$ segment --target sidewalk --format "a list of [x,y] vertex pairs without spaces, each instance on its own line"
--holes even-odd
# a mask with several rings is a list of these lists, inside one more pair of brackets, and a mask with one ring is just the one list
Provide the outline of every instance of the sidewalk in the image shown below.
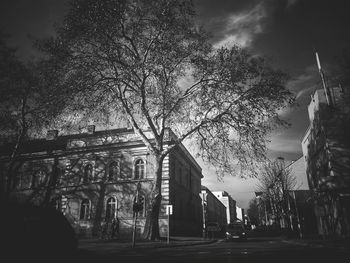
[[81,250],[98,253],[104,253],[102,254],[111,253],[125,253],[131,250],[136,250],[154,248],[178,247],[181,246],[189,246],[213,243],[219,241],[216,239],[212,239],[197,237],[170,237],[169,244],[166,239],[159,241],[146,241],[136,240],[134,248],[132,245],[132,240],[112,240],[90,239],[80,239],[79,241],[78,248]]
[[316,239],[312,239],[308,238],[302,239],[292,238],[294,239],[288,238],[283,238],[283,242],[294,244],[296,244],[313,247],[314,247],[334,248],[339,249],[350,250],[350,240],[348,239],[324,239],[320,238]]

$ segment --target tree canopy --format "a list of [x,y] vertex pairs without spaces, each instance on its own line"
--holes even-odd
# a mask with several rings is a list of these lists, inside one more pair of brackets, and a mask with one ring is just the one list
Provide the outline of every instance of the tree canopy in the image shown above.
[[[161,194],[162,161],[171,150],[186,139],[190,139],[199,147],[198,156],[215,165],[218,172],[225,173],[232,173],[234,168],[240,167],[252,169],[254,161],[265,159],[265,136],[276,123],[283,124],[276,112],[287,104],[291,94],[284,85],[287,79],[286,74],[274,68],[262,57],[253,55],[239,46],[225,47],[214,49],[208,34],[196,21],[195,10],[192,2],[188,0],[107,0],[103,1],[85,0],[71,0],[68,13],[62,26],[57,28],[55,37],[39,42],[40,49],[46,53],[47,75],[53,72],[56,80],[49,88],[51,92],[68,115],[74,115],[77,123],[94,119],[106,124],[116,124],[122,119],[127,121],[141,138],[158,163],[155,178],[154,199],[151,215],[154,229],[158,227],[158,217]],[[166,131],[169,127],[175,135],[172,145],[165,145]],[[152,239],[160,233],[154,232]]]
[[248,157],[264,158],[265,136],[274,121],[279,120],[276,111],[284,106],[291,93],[284,86],[287,76],[283,72],[274,69],[264,58],[252,55],[240,47],[213,49],[207,34],[195,21],[195,12],[191,1],[87,1],[73,0],[63,27],[58,29],[56,37],[41,43],[41,48],[49,54],[50,63],[61,70],[58,95],[64,96],[66,105],[80,114],[81,119],[98,115],[100,119],[116,122],[118,119],[126,117],[133,127],[153,152],[165,152],[168,150],[159,148],[160,144],[151,144],[144,131],[149,129],[157,142],[161,141],[166,128],[171,128],[178,137],[178,143],[191,136],[200,148],[200,156],[213,163],[224,172],[229,172],[231,163],[250,165],[252,160]]

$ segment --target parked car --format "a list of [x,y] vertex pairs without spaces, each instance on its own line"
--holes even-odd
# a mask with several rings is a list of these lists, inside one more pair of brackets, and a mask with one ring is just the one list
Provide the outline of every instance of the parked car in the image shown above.
[[247,239],[247,235],[246,230],[243,224],[238,222],[236,223],[231,223],[226,226],[226,239],[227,241],[240,240],[245,240]]

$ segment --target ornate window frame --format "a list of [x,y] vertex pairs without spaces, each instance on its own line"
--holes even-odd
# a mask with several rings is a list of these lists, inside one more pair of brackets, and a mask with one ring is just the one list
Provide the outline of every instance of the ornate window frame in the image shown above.
[[[145,159],[141,157],[138,157],[134,159],[133,166],[133,174],[132,178],[135,180],[140,180],[146,178],[146,161]],[[140,161],[142,161],[142,164],[139,164]],[[142,170],[139,170],[140,169]],[[140,173],[142,174],[139,174]]]

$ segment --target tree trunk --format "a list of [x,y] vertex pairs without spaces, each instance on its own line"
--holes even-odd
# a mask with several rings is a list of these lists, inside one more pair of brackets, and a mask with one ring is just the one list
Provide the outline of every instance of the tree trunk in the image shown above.
[[3,173],[5,183],[3,189],[3,194],[6,200],[10,197],[12,191],[15,186],[13,185],[15,180],[13,179],[16,175],[16,171],[14,171],[15,164],[17,160],[17,156],[19,149],[20,146],[24,138],[26,131],[26,126],[24,125],[21,130],[19,135],[18,136],[15,144],[11,154],[9,163],[6,170],[8,172]]
[[96,190],[96,194],[98,194],[98,199],[96,204],[96,208],[93,220],[92,235],[94,237],[98,237],[98,236],[100,233],[101,228],[102,216],[105,199],[106,193],[106,189],[107,187],[105,183],[103,182],[101,182]]
[[146,216],[146,221],[144,231],[142,237],[148,240],[160,240],[159,225],[159,214],[162,197],[161,191],[162,177],[162,166],[164,157],[160,156],[155,156],[155,174],[154,183],[151,195],[151,204]]
[[52,195],[55,191],[58,181],[59,172],[58,169],[58,157],[56,157],[55,156],[54,161],[52,168],[51,177],[49,174],[46,176],[49,176],[48,181],[48,185],[46,189],[45,190],[45,195],[42,204],[42,206],[47,207],[51,205],[51,201]]

